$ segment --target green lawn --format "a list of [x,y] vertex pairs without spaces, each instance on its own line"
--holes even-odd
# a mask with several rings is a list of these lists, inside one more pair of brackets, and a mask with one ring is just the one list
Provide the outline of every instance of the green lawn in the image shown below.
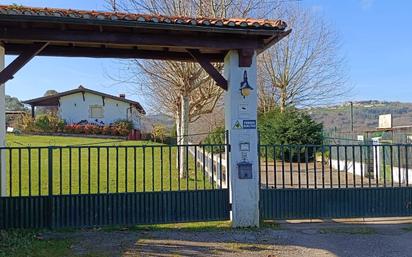
[[18,148],[11,150],[4,152],[6,160],[7,174],[7,191],[10,195],[10,185],[13,196],[24,195],[48,195],[48,158],[49,150],[46,146],[57,146],[51,151],[52,155],[53,189],[53,194],[78,194],[116,192],[133,192],[169,190],[183,190],[196,188],[201,189],[213,187],[206,177],[204,180],[203,170],[199,167],[195,167],[194,159],[189,156],[189,162],[185,167],[189,172],[188,178],[180,179],[178,175],[177,162],[177,146],[171,147],[147,141],[122,141],[110,139],[98,139],[92,138],[13,135],[7,135],[7,147],[24,147],[29,146],[34,148]]

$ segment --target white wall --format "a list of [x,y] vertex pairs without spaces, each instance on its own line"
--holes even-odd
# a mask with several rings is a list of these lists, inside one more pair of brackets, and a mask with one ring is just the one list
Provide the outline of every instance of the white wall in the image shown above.
[[[131,104],[108,98],[105,98],[105,105],[103,106],[103,100],[101,96],[96,95],[88,93],[84,93],[85,100],[83,100],[83,93],[77,93],[70,95],[64,96],[60,98],[59,116],[63,119],[69,124],[73,123],[77,123],[82,120],[86,120],[90,122],[96,123],[96,119],[90,117],[89,108],[92,105],[98,105],[102,106],[104,110],[104,117],[98,119],[99,123],[101,120],[104,124],[108,125],[113,122],[120,119],[128,119],[130,115],[128,112],[130,112],[130,105]],[[136,130],[140,128],[140,121],[138,117],[137,119],[133,119]]]

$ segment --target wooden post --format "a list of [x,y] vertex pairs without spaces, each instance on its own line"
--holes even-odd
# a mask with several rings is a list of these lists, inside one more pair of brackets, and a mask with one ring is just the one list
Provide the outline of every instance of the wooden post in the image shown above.
[[35,106],[33,105],[31,105],[31,115],[34,120],[35,117]]

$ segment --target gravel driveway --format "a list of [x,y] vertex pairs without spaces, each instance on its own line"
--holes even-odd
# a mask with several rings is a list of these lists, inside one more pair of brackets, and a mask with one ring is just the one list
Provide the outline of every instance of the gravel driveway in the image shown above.
[[68,233],[50,233],[45,236],[52,238],[69,238],[73,240],[72,250],[76,255],[95,256],[221,256],[252,256],[279,257],[283,256],[292,257],[315,256],[319,257],[328,256],[363,256],[367,257],[380,256],[384,257],[395,256],[412,256],[412,228],[411,224],[375,225],[312,224],[281,224],[279,229],[265,228],[261,229],[239,230],[193,231],[185,230],[133,231],[113,231],[109,232],[97,231],[87,231]]

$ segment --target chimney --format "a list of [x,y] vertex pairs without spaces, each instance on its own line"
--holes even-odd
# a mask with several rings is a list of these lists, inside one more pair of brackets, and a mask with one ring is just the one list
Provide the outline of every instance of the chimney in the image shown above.
[[119,97],[125,99],[126,95],[124,94],[119,94]]

